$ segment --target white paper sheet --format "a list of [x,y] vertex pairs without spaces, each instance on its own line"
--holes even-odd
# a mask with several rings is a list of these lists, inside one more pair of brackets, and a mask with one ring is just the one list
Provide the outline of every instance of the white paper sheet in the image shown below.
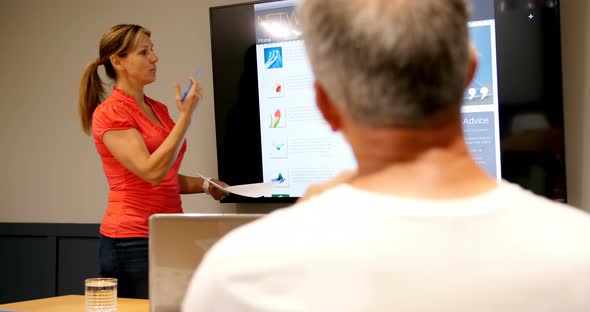
[[223,191],[247,197],[254,197],[252,198],[261,197],[267,195],[271,195],[273,190],[278,184],[278,182],[256,183],[230,186],[225,188],[217,184],[210,179],[202,175],[197,173],[197,175],[206,180],[217,188]]

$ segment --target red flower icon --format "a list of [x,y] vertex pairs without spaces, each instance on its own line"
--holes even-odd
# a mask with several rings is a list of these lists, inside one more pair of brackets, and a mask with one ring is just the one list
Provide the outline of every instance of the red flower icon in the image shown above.
[[276,109],[273,116],[272,114],[271,117],[270,128],[276,128],[278,125],[280,121],[281,117],[281,113],[280,109]]

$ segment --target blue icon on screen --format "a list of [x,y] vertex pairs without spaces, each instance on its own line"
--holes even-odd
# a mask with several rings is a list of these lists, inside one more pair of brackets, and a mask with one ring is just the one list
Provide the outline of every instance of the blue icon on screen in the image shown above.
[[265,48],[264,51],[264,56],[265,68],[268,69],[282,68],[283,67],[282,56],[282,48],[280,47],[272,47],[270,48]]
[[282,173],[279,172],[277,178],[274,178],[270,181],[275,182],[279,182],[279,184],[283,184],[281,183],[285,182],[285,178],[283,177]]

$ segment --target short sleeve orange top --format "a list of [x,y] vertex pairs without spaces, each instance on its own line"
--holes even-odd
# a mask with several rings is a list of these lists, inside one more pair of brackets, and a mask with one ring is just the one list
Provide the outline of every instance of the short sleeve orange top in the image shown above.
[[150,216],[155,213],[182,213],[178,173],[186,148],[186,140],[184,141],[177,158],[170,170],[159,185],[153,185],[141,179],[118,162],[105,146],[102,140],[103,133],[112,130],[121,130],[133,128],[139,131],[149,152],[153,153],[161,144],[175,125],[169,114],[167,107],[158,101],[145,97],[147,103],[161,122],[162,127],[151,122],[146,115],[139,107],[134,98],[115,87],[111,95],[102,103],[98,106],[93,114],[92,125],[92,133],[97,150],[100,156],[109,187],[108,205],[100,227],[100,233],[110,238],[148,237],[148,221]]

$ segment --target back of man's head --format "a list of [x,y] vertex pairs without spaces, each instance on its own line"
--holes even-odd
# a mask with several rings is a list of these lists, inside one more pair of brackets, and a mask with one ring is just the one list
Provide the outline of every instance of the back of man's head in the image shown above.
[[316,79],[333,101],[353,120],[361,126],[374,128],[393,127],[418,128],[424,127],[429,117],[440,113],[459,110],[468,74],[469,58],[469,39],[467,27],[469,9],[465,0],[302,0],[299,10],[307,49]]

